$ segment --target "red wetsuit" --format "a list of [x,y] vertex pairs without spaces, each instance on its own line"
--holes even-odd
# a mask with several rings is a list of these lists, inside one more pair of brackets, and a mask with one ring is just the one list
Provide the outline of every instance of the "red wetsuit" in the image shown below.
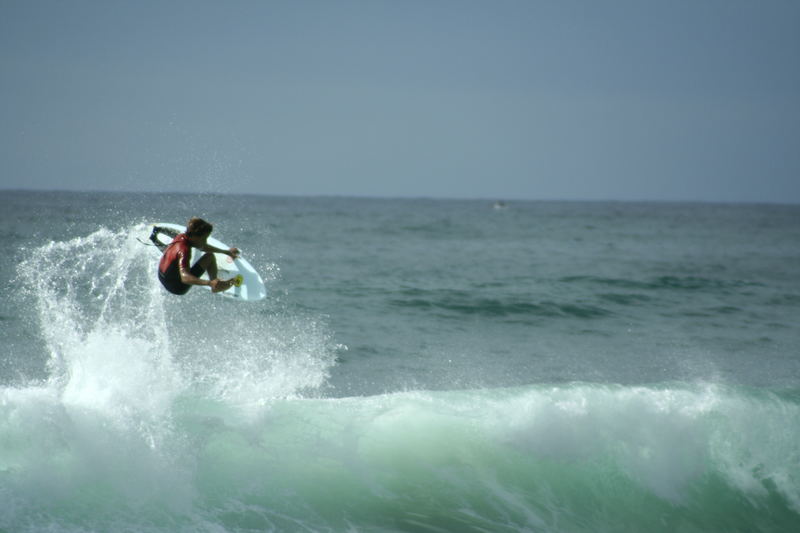
[[204,273],[204,269],[198,264],[190,269],[191,246],[185,233],[181,233],[175,237],[165,250],[160,261],[158,276],[163,286],[170,292],[174,294],[185,294],[192,286],[182,282],[180,274],[181,268],[184,268],[192,273],[194,276],[199,277]]

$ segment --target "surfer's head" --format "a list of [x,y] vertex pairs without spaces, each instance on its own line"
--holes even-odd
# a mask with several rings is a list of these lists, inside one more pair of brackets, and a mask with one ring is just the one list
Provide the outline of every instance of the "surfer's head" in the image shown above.
[[186,233],[187,237],[207,238],[212,233],[213,225],[198,217],[193,217],[187,222]]

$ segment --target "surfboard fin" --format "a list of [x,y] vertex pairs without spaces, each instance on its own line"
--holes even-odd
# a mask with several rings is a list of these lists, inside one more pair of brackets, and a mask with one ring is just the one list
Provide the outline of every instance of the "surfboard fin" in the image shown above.
[[157,236],[159,233],[159,229],[157,226],[153,226],[152,232],[151,233],[149,237],[149,240],[157,247],[162,250],[163,250],[164,245],[158,240]]
[[154,225],[151,233],[149,237],[150,241],[163,252],[166,249],[167,245],[159,240],[157,236],[160,234],[164,234],[172,238],[173,238],[179,234],[175,229],[161,227],[156,225]]

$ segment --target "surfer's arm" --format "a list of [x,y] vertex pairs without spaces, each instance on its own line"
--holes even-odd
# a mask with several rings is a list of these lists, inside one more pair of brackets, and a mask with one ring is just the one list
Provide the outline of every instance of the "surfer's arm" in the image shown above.
[[225,280],[217,278],[211,279],[207,279],[199,278],[193,274],[186,268],[180,268],[181,277],[181,281],[188,285],[203,285],[211,287],[211,292],[220,292],[229,289],[233,283],[231,280]]
[[226,290],[232,286],[232,280],[222,280],[218,278],[209,280],[203,279],[193,275],[188,269],[182,267],[179,269],[181,281],[185,284],[190,285],[210,286],[213,293],[214,292],[218,292]]
[[190,256],[188,251],[178,251],[177,257],[179,274],[182,283],[189,285],[213,286],[213,280],[209,280],[203,279],[192,274],[190,267],[190,262],[189,260]]
[[206,286],[211,285],[211,282],[198,277],[193,275],[188,269],[181,267],[179,270],[180,274],[181,282],[188,285],[201,285]]
[[205,252],[218,253],[222,254],[227,255],[233,258],[237,258],[239,256],[240,252],[238,248],[233,247],[227,250],[215,247],[205,243],[205,245],[199,248]]
[[181,282],[188,285],[195,285],[208,286],[212,285],[211,281],[200,278],[192,274],[189,268],[187,268],[181,261],[179,264],[179,270]]
[[[181,280],[184,284],[191,285],[210,286],[212,291],[214,293],[226,290],[232,286],[232,280],[222,280],[218,278],[207,280],[194,275],[189,267],[189,262],[186,255],[181,254],[178,260],[179,272]],[[211,247],[211,252],[217,248]],[[213,261],[213,256],[209,256],[212,261]],[[202,247],[200,249],[206,251]]]

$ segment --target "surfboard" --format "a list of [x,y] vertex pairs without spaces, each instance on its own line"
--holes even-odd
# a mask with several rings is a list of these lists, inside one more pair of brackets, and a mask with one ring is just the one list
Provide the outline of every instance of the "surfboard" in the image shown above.
[[[264,299],[267,293],[263,280],[249,262],[241,257],[235,259],[225,254],[214,253],[217,264],[219,279],[232,279],[237,278],[234,286],[224,291],[216,293],[224,297],[242,301],[256,301]],[[164,250],[178,234],[185,232],[185,226],[172,223],[159,222],[150,226],[151,231],[149,238],[153,245],[159,259]],[[212,246],[227,250],[230,246],[213,237],[209,237],[207,243]],[[195,264],[205,252],[192,247],[191,265]],[[208,279],[208,275],[203,273],[202,279]],[[210,286],[201,286],[206,289],[211,290]]]

